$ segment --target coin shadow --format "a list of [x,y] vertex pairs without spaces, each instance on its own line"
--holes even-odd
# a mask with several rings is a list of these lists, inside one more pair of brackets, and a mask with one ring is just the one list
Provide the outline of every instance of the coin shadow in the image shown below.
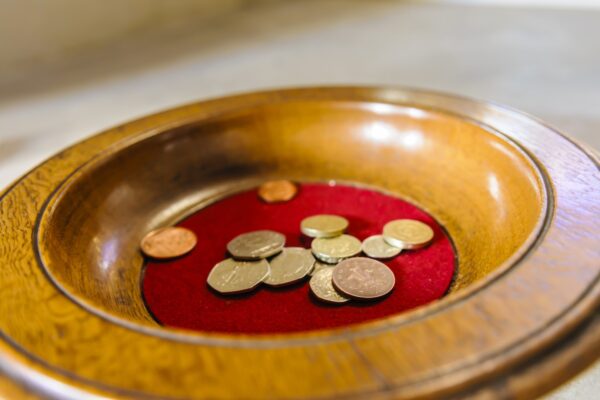
[[307,236],[303,234],[300,234],[299,236],[299,240],[298,240],[301,246],[307,249],[310,249],[312,244],[313,238]]
[[223,294],[214,289],[206,282],[206,287],[208,291],[212,293],[219,298],[226,300],[238,300],[247,299],[255,295],[261,288],[255,288],[248,291],[241,292],[239,293],[235,293]]
[[308,296],[309,296],[309,300],[311,303],[317,307],[321,308],[325,308],[336,309],[342,306],[347,305],[349,304],[347,303],[332,303],[326,302],[317,298],[312,291],[309,291]]
[[340,215],[347,219],[349,223],[349,227],[348,231],[352,234],[356,236],[366,236],[366,232],[367,232],[372,228],[372,224],[368,221],[362,218],[354,216],[344,215]]
[[295,283],[279,286],[273,286],[265,285],[267,284],[261,286],[260,290],[264,290],[272,292],[283,292],[296,290],[302,287],[306,284],[307,284],[308,279],[305,278]]
[[393,289],[392,291],[384,296],[381,297],[376,299],[362,299],[354,298],[352,299],[350,304],[346,303],[349,306],[357,308],[370,307],[377,305],[381,303],[390,297],[394,292]]
[[169,264],[181,260],[190,255],[191,251],[186,253],[179,256],[162,259],[158,258],[154,258],[150,256],[146,255],[140,250],[140,254],[142,255],[144,262],[143,260],[144,267],[148,265],[149,263],[162,265]]

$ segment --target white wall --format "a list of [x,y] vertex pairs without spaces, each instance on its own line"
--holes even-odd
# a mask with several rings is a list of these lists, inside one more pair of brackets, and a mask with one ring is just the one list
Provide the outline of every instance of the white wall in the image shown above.
[[40,63],[49,63],[61,58],[76,58],[82,53],[91,52],[127,36],[139,35],[149,31],[160,31],[176,29],[178,25],[188,24],[194,21],[205,21],[245,5],[250,0],[0,0],[0,82],[22,75],[30,70],[34,72]]

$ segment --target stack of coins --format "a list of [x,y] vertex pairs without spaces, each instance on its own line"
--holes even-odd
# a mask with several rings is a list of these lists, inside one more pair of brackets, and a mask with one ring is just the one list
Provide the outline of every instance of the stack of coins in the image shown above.
[[210,287],[222,294],[234,294],[251,291],[261,283],[276,287],[293,284],[305,278],[313,268],[315,260],[306,249],[295,247],[285,248],[285,235],[269,230],[260,230],[238,235],[227,244],[227,250],[232,257],[220,262],[213,267],[208,276],[207,282]]
[[[345,303],[352,299],[371,300],[383,297],[390,293],[395,285],[395,276],[391,269],[379,261],[396,257],[404,250],[415,250],[426,246],[433,240],[434,232],[429,226],[419,221],[407,219],[393,220],[384,225],[382,234],[371,236],[362,241],[351,235],[345,233],[349,225],[348,219],[340,216],[323,214],[307,217],[301,221],[300,230],[304,235],[313,238],[310,250],[299,247],[285,247],[286,238],[283,234],[270,230],[261,230],[244,233],[233,238],[226,246],[230,257],[216,264],[208,275],[207,284],[218,293],[226,295],[252,291],[261,284],[276,287],[294,284],[310,276],[310,290],[318,300],[330,303]],[[142,240],[141,247],[145,254],[154,258],[168,258],[181,256],[190,251],[196,244],[195,234],[187,229],[171,226],[151,232]],[[291,200],[297,193],[297,185],[289,181],[270,181],[259,187],[258,194],[264,202],[273,203]],[[357,257],[361,252],[367,257]]]
[[[298,247],[285,247],[285,237],[280,233],[266,230],[244,233],[232,239],[226,247],[231,257],[215,265],[208,276],[207,282],[210,287],[222,294],[235,294],[253,290],[261,283],[276,287],[293,284],[310,276],[310,289],[317,299],[330,303],[345,303],[352,299],[371,300],[383,297],[390,293],[396,284],[393,272],[385,264],[374,259],[387,259],[397,256],[404,249],[416,249],[426,245],[433,239],[433,231],[425,224],[412,220],[394,220],[385,225],[383,234],[369,237],[362,242],[355,237],[344,233],[349,225],[348,219],[335,215],[316,215],[305,218],[301,223],[300,229],[303,234],[313,238],[310,250]],[[369,257],[356,257],[362,252]]]
[[[417,249],[428,245],[433,239],[433,230],[427,225],[419,221],[406,219],[390,221],[384,227],[383,234],[368,237],[362,243],[354,237],[344,234],[349,222],[340,216],[330,215],[320,215],[307,218],[301,222],[301,229],[304,234],[314,238],[311,247],[313,254],[319,261],[314,268],[310,282],[311,291],[320,300],[332,303],[344,303],[351,299],[370,300],[380,298],[389,294],[395,285],[395,275],[385,264],[374,259],[389,259],[398,255],[405,249]],[[362,251],[367,257],[354,257]]]
[[[368,300],[380,298],[390,293],[395,284],[394,274],[386,265],[374,259],[388,259],[399,255],[403,249],[415,248],[428,244],[433,237],[433,231],[426,225],[414,220],[396,220],[386,224],[383,235],[377,235],[366,238],[362,243],[355,237],[344,233],[349,224],[344,217],[333,215],[316,215],[303,220],[301,224],[301,233],[314,238],[311,245],[312,253],[318,260],[311,274],[310,287],[313,294],[320,300],[332,303],[343,303],[352,299]],[[431,232],[430,236],[425,235],[423,226]],[[367,257],[356,257],[362,251]]]

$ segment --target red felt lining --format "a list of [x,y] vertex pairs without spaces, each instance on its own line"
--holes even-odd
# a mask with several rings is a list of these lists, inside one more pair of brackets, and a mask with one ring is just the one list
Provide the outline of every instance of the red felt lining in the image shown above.
[[[443,296],[451,283],[455,268],[455,256],[450,240],[431,216],[408,202],[376,191],[343,185],[303,184],[294,200],[284,203],[266,204],[259,199],[255,190],[233,195],[203,209],[178,224],[193,230],[198,238],[198,245],[191,253],[178,259],[162,262],[150,261],[147,265],[143,282],[144,297],[151,312],[164,325],[201,331],[237,333],[282,333],[338,327],[390,316],[430,302]],[[307,282],[276,289],[263,286],[251,293],[233,296],[221,296],[208,288],[206,278],[213,265],[226,257],[226,243],[240,233],[261,229],[271,229],[286,234],[287,246],[310,247],[310,239],[302,236],[299,229],[300,221],[307,216],[324,213],[346,216],[350,223],[348,232],[362,240],[371,235],[380,233],[384,224],[392,219],[411,218],[425,222],[435,230],[434,242],[425,249],[404,252],[386,263],[394,272],[397,285],[388,297],[373,303],[350,302],[340,306],[323,304],[312,297]]]

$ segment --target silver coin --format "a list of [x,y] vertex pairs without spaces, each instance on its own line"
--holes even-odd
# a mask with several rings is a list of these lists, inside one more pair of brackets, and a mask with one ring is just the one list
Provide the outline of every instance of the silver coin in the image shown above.
[[270,286],[281,286],[295,283],[306,277],[313,268],[315,260],[310,250],[298,247],[291,247],[282,249],[282,252],[269,261],[271,269],[270,274],[263,282]]
[[320,300],[330,303],[346,303],[350,299],[341,294],[333,287],[332,280],[332,275],[335,268],[323,268],[313,275],[309,283],[310,288],[313,294]]
[[316,258],[324,262],[332,264],[337,263],[343,259],[355,256],[361,252],[361,242],[353,236],[349,235],[342,235],[332,238],[318,238],[314,239],[311,245],[312,251]]
[[307,236],[316,238],[323,237],[333,237],[341,235],[347,228],[349,224],[348,220],[340,216],[334,215],[323,214],[321,215],[316,215],[303,219],[300,226],[301,232]]
[[319,270],[326,268],[333,268],[338,264],[330,264],[323,262],[319,260],[316,260],[312,269],[309,274],[311,276],[315,275]]
[[240,261],[229,258],[216,264],[210,272],[207,279],[207,283],[215,290],[223,294],[232,294],[241,293],[253,290],[257,286],[265,279],[269,276],[270,270],[269,263],[264,259],[257,261]]
[[285,244],[285,237],[283,234],[269,230],[259,230],[238,235],[227,244],[227,250],[234,258],[242,260],[255,260],[269,257],[280,252],[283,248]]
[[386,259],[394,257],[401,253],[402,249],[389,245],[384,239],[382,235],[375,235],[367,238],[362,242],[362,251],[368,256],[372,258],[379,259]]

